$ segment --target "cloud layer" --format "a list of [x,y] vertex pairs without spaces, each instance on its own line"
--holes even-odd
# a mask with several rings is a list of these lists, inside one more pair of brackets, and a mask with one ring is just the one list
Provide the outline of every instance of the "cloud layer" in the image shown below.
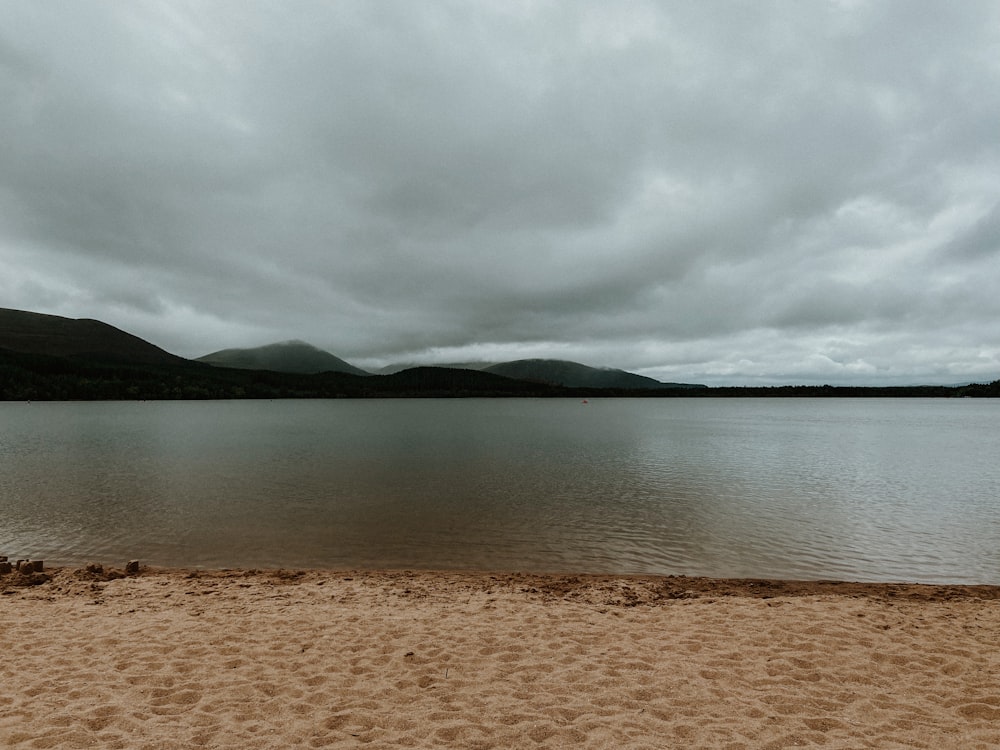
[[151,2],[0,0],[0,306],[105,320],[184,356],[299,337],[369,369],[389,362],[555,357],[619,367],[662,379],[718,383],[946,383],[1000,378],[1000,6],[993,2],[535,2]]

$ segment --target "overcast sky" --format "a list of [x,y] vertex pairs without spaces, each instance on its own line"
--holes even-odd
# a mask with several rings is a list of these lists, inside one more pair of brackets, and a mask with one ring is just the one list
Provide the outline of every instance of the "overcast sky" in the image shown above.
[[299,337],[369,370],[393,362],[445,362],[549,357],[622,368],[664,380],[714,384],[984,382],[1000,378],[1000,3],[841,0],[649,2],[444,1],[0,0],[0,306],[106,321],[185,357]]

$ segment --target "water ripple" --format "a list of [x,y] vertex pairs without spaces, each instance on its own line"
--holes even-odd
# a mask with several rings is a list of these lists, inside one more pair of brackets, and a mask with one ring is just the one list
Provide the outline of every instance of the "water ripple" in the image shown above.
[[0,404],[0,497],[4,502],[0,552],[71,563],[136,558],[166,565],[468,568],[1000,583],[1000,436],[997,403],[923,400],[698,400],[594,400],[585,408],[571,401],[498,400],[48,404]]

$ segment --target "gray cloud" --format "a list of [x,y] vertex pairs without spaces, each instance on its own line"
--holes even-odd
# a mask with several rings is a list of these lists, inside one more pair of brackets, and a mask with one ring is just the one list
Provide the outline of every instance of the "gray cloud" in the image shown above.
[[0,305],[65,315],[98,317],[185,356],[297,336],[369,368],[393,361],[444,361],[550,356],[631,369],[657,378],[718,383],[825,382],[956,382],[1000,377],[1000,337],[994,324],[1000,304],[1000,148],[994,130],[1000,118],[1000,8],[993,2],[667,3],[453,2],[216,3],[0,0],[0,263]]

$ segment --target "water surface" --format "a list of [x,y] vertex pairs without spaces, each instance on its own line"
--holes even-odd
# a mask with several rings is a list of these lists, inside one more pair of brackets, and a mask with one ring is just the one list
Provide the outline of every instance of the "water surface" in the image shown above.
[[129,559],[170,566],[479,569],[1000,583],[1000,402],[989,400],[865,399],[597,399],[587,404],[565,399],[472,399],[59,403],[0,403],[0,553],[44,559],[54,564],[117,563]]

